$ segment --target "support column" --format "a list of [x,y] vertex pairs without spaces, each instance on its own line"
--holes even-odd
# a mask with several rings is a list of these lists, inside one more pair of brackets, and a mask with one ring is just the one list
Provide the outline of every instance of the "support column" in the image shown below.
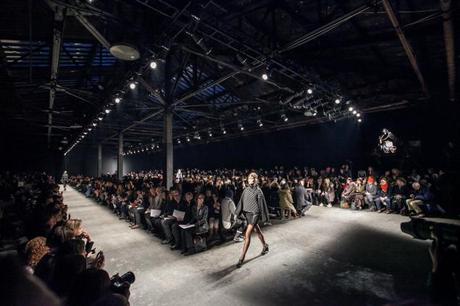
[[123,176],[123,134],[121,134],[119,135],[118,150],[117,171],[117,176],[119,180],[122,180]]
[[164,135],[163,140],[165,156],[165,164],[164,173],[165,185],[168,190],[173,186],[173,175],[174,177],[173,170],[173,113],[170,111],[166,111],[164,118]]
[[99,142],[97,149],[98,147],[97,160],[97,177],[101,177],[102,175],[102,146]]

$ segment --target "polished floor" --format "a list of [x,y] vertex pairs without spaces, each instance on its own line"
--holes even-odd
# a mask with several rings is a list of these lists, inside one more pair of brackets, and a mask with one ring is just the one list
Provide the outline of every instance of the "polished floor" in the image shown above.
[[258,256],[262,247],[256,236],[253,236],[252,243],[247,257],[249,261],[240,269],[234,268],[241,250],[242,244],[230,243],[214,247],[205,252],[185,257],[161,244],[157,238],[140,229],[131,230],[126,222],[121,221],[106,208],[99,205],[69,187],[63,196],[73,218],[82,218],[84,226],[91,235],[98,250],[103,250],[106,257],[106,269],[110,274],[134,271],[137,281],[132,285],[130,302],[132,306],[153,305],[378,305],[410,302],[421,305],[426,299],[426,283],[430,268],[427,242],[415,240],[400,231],[400,223],[409,219],[401,216],[319,207],[312,207],[307,217],[283,223],[279,222],[263,229],[270,247],[270,253],[262,257]]

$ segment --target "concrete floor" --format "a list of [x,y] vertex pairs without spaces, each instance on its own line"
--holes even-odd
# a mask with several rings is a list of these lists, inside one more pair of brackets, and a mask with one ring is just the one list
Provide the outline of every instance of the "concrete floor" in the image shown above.
[[430,268],[430,261],[427,249],[428,243],[412,239],[400,231],[400,223],[409,219],[398,215],[390,215],[313,206],[307,217],[291,221],[279,222],[263,229],[270,247],[270,254],[258,258],[262,246],[255,235],[247,257],[249,261],[240,269],[234,269],[243,244],[230,243],[214,247],[205,252],[186,257],[160,244],[159,239],[140,229],[131,230],[126,222],[120,220],[108,210],[70,188],[64,193],[65,203],[69,205],[71,217],[83,219],[83,224],[95,242],[95,247],[104,251],[106,258],[106,270],[111,274],[118,272],[123,273],[130,270],[136,274],[136,281],[131,288],[131,305],[302,305],[378,305],[411,301],[419,305],[426,301],[427,295],[426,283]]

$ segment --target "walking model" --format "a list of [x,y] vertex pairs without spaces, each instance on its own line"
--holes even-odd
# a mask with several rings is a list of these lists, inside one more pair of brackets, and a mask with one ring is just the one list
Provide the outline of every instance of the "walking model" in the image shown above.
[[253,230],[257,233],[259,239],[263,246],[261,255],[267,254],[269,250],[268,245],[265,240],[264,236],[258,224],[259,220],[264,223],[269,221],[268,209],[262,190],[257,185],[258,175],[253,172],[248,175],[248,186],[243,191],[235,213],[239,218],[242,214],[247,221],[247,227],[245,233],[244,245],[241,256],[237,264],[237,268],[241,267],[244,261],[248,249],[250,245],[251,237]]
[[67,171],[64,171],[63,175],[62,176],[61,181],[63,185],[64,189],[65,192],[66,188],[68,181],[68,175]]

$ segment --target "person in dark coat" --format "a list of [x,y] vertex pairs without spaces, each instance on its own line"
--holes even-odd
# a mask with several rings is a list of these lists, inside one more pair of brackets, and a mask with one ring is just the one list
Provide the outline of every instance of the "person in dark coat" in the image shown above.
[[311,206],[308,201],[309,197],[307,190],[304,186],[304,181],[302,178],[298,183],[295,188],[295,196],[296,208],[299,213],[301,212],[301,215],[304,216],[306,212]]
[[263,246],[261,255],[265,255],[269,250],[268,245],[265,240],[264,236],[258,224],[259,220],[265,223],[269,222],[268,208],[262,190],[257,185],[258,175],[254,172],[253,172],[248,175],[248,186],[243,191],[235,213],[238,217],[242,214],[247,221],[247,226],[245,234],[245,239],[242,254],[237,264],[237,268],[241,267],[245,258],[250,243],[252,231],[255,230]]

